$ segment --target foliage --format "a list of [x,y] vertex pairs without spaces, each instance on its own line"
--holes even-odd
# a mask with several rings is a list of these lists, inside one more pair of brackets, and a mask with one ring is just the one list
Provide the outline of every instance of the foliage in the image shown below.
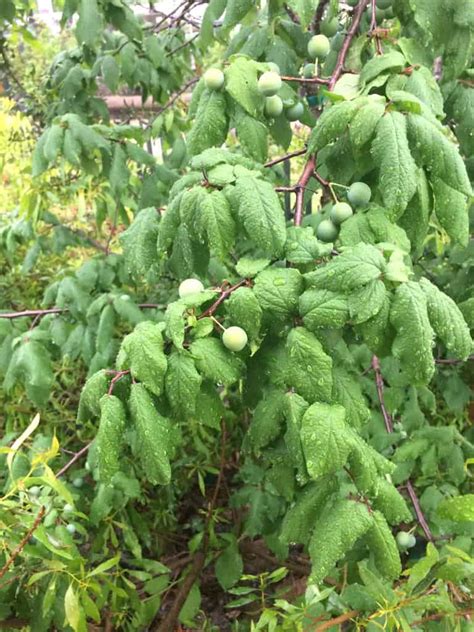
[[[462,630],[473,590],[471,473],[474,439],[468,411],[474,299],[467,289],[473,249],[468,245],[472,171],[470,127],[472,16],[467,3],[407,0],[379,10],[373,2],[272,2],[265,6],[241,0],[210,0],[197,32],[191,2],[146,25],[132,4],[114,0],[64,3],[62,26],[73,29],[77,43],[56,55],[41,91],[48,108],[35,110],[42,127],[26,175],[31,187],[20,218],[7,220],[0,234],[0,253],[25,273],[50,253],[88,244],[97,250],[79,266],[63,267],[54,274],[33,314],[10,313],[15,306],[3,305],[0,315],[0,366],[6,398],[27,397],[44,417],[5,425],[0,529],[6,544],[1,557],[0,613],[4,619],[25,620],[32,630],[69,629],[81,632],[93,623],[128,630],[171,630],[179,622],[194,629],[219,629],[224,615],[209,606],[205,577],[214,573],[228,608],[247,615],[231,629],[301,630],[315,621],[355,622],[353,629],[438,629],[439,619]],[[153,98],[157,109],[142,126],[111,119],[103,97],[104,84],[112,92],[125,89]],[[74,366],[88,378],[66,412],[67,423],[49,423],[46,410],[61,388],[59,367]],[[28,3],[10,0],[0,8],[0,25],[26,38]],[[57,202],[82,198],[84,214],[95,226],[80,230],[48,207],[52,197]],[[308,72],[308,41],[335,19],[339,29]],[[291,598],[284,592],[291,573],[304,575],[306,586]],[[394,534],[401,531],[416,535],[416,547],[399,550]],[[349,201],[353,212],[333,226],[333,205]],[[297,184],[280,165],[300,155]],[[277,93],[284,109],[273,117],[265,102]],[[232,344],[221,333],[231,327],[245,330]],[[159,160],[144,148],[159,139]],[[205,75],[213,58],[223,71]],[[179,98],[193,88],[188,108]]]

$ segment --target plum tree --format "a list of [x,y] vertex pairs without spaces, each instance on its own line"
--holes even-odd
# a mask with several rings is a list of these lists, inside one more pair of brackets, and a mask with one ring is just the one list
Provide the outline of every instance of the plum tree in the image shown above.
[[338,234],[338,227],[329,219],[323,219],[318,225],[316,230],[316,234],[317,238],[324,242],[328,243],[332,242],[337,238]]
[[261,94],[267,96],[272,96],[276,94],[280,89],[282,85],[281,77],[276,72],[272,71],[268,71],[263,73],[260,77],[258,81],[258,88]]
[[354,214],[351,206],[344,202],[339,202],[334,204],[330,212],[330,218],[334,224],[339,225],[341,224]]
[[310,58],[315,59],[321,59],[325,58],[328,54],[330,50],[330,42],[328,38],[323,34],[319,34],[312,37],[309,42],[307,48]]
[[247,344],[248,340],[247,334],[244,329],[238,326],[230,326],[223,331],[222,339],[223,343],[228,349],[232,351],[237,352],[241,351]]
[[357,207],[361,207],[366,206],[369,202],[371,198],[371,189],[366,183],[362,182],[354,182],[349,188],[347,193],[347,197],[349,201],[353,206]]
[[203,291],[204,289],[202,282],[197,279],[193,278],[189,278],[181,282],[178,289],[178,293],[180,298],[184,298],[193,294],[196,294]]
[[321,33],[329,38],[333,37],[337,33],[339,29],[339,20],[335,17],[329,20],[322,20],[320,28]]
[[264,106],[265,114],[270,117],[278,117],[282,113],[284,105],[282,99],[278,95],[274,95],[269,97],[266,97]]
[[304,106],[301,102],[297,102],[297,103],[290,107],[285,110],[285,115],[288,121],[294,121],[299,120],[304,113]]
[[223,73],[220,69],[214,68],[210,68],[205,72],[204,76],[204,80],[205,84],[209,89],[216,90],[220,89],[224,84],[225,78]]

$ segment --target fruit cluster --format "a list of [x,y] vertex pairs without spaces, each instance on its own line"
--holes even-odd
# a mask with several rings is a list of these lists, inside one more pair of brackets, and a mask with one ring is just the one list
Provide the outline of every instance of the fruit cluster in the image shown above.
[[357,208],[366,207],[371,198],[371,189],[365,182],[355,182],[349,188],[347,192],[347,198],[349,203],[345,202],[338,202],[333,205],[329,213],[329,219],[325,219],[320,222],[317,228],[316,232],[318,239],[324,242],[332,242],[337,238],[339,231],[339,226],[353,215],[353,207]]

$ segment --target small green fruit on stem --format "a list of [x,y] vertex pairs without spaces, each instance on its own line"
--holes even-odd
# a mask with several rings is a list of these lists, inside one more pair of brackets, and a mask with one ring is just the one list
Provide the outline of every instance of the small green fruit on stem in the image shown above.
[[353,215],[353,211],[350,205],[344,202],[337,202],[332,208],[330,212],[330,218],[334,224],[339,225],[341,224]]
[[225,78],[223,73],[220,69],[214,68],[210,68],[205,72],[204,77],[204,81],[207,88],[214,90],[218,90],[223,86]]
[[323,34],[319,34],[312,37],[309,42],[307,48],[310,58],[315,59],[320,59],[325,58],[328,54],[330,50],[330,42],[328,38]]
[[399,531],[396,536],[396,540],[398,545],[400,549],[412,548],[416,543],[416,538],[411,534],[407,532],[403,531]]
[[202,283],[198,279],[190,278],[185,280],[181,283],[179,287],[178,292],[180,298],[184,298],[190,295],[199,293],[203,291],[204,287]]
[[282,85],[281,77],[277,73],[272,71],[269,71],[262,74],[258,81],[258,88],[261,94],[268,96],[272,96],[276,94]]
[[230,350],[236,352],[241,351],[246,345],[248,341],[248,338],[245,330],[240,327],[236,326],[231,326],[225,330],[222,336],[222,340],[224,345]]
[[319,240],[328,243],[333,242],[337,238],[338,234],[338,229],[336,225],[329,219],[325,219],[320,222],[316,230],[316,235]]
[[286,118],[290,121],[294,121],[299,120],[304,113],[304,108],[303,103],[299,102],[294,105],[287,109],[286,108],[285,114]]
[[361,207],[366,206],[369,202],[371,198],[371,189],[366,183],[362,182],[354,182],[349,188],[347,195],[349,201],[353,206],[357,207]]
[[272,118],[277,117],[282,113],[283,109],[283,102],[278,95],[274,95],[267,98],[266,96],[264,109],[267,116]]

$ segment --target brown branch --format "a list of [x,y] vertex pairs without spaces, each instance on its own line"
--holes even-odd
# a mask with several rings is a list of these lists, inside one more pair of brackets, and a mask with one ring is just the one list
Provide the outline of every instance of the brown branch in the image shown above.
[[466,360],[449,359],[445,359],[439,358],[435,359],[435,363],[441,365],[455,365],[462,364],[466,362],[474,360],[474,355],[470,355]]
[[271,167],[282,162],[289,160],[294,157],[302,155],[306,153],[306,148],[302,148],[304,149],[297,150],[289,153],[285,155],[274,159],[264,164],[264,167]]
[[336,65],[330,80],[329,83],[329,90],[332,91],[339,78],[342,73],[345,61],[349,48],[358,28],[364,11],[369,0],[361,0],[355,9],[351,25],[347,33],[337,59]]
[[217,300],[208,308],[203,312],[202,312],[198,318],[201,319],[205,317],[212,316],[218,308],[234,291],[243,286],[249,284],[248,279],[243,279],[236,284],[226,289],[221,289],[221,293]]
[[378,36],[376,17],[376,0],[371,0],[371,16],[370,33],[371,37],[375,37],[376,51],[376,55],[382,55],[383,51],[379,35]]
[[428,541],[434,542],[434,538],[420,505],[418,498],[412,484],[410,480],[408,480],[406,486],[407,491],[413,506],[419,523]]
[[49,309],[39,310],[27,310],[16,312],[4,313],[0,313],[0,319],[13,319],[25,317],[41,317],[48,314],[57,314],[69,311],[66,309],[54,307]]
[[35,519],[33,524],[26,534],[15,549],[13,551],[10,557],[4,565],[0,570],[0,579],[4,576],[11,566],[16,558],[22,551],[28,542],[32,535],[35,530],[37,529],[41,522],[45,512],[45,507],[41,506],[37,516]]
[[113,394],[113,390],[115,386],[116,383],[125,376],[130,374],[130,370],[122,370],[116,372],[109,385],[108,394],[109,396]]
[[171,107],[183,93],[187,90],[199,80],[199,77],[194,77],[186,83],[178,92],[173,95],[167,103],[158,110],[158,115]]
[[352,610],[332,619],[323,623],[315,628],[315,632],[321,632],[329,629],[352,619],[360,613],[356,610]]
[[93,442],[91,441],[87,444],[76,453],[74,455],[67,464],[57,472],[56,477],[58,478],[63,475],[66,471],[84,455],[85,455],[91,446]]
[[303,77],[283,76],[280,78],[285,81],[292,82],[320,84],[326,85],[329,84],[330,79],[326,78],[316,77],[307,78]]
[[446,613],[435,613],[427,616],[421,619],[415,621],[410,624],[413,626],[417,626],[425,622],[437,620],[442,619],[445,617],[453,616],[456,617],[465,617],[470,620],[471,616],[474,615],[474,609],[461,609],[456,612]]
[[314,155],[309,157],[302,174],[295,187],[296,193],[296,199],[294,221],[295,226],[300,226],[302,221],[303,215],[304,190],[314,172],[316,163],[316,157]]
[[320,24],[322,20],[327,3],[328,4],[329,0],[320,0],[314,19],[312,23],[312,31],[316,33],[319,29]]

